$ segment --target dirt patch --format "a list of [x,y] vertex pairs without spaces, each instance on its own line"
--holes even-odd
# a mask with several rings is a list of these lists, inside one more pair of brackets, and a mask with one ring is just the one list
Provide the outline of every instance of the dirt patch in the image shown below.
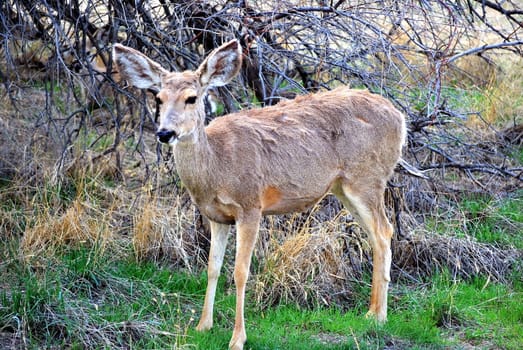
[[321,343],[325,345],[336,345],[345,343],[347,340],[347,336],[338,334],[336,333],[331,333],[321,332],[311,337],[313,338],[312,339]]

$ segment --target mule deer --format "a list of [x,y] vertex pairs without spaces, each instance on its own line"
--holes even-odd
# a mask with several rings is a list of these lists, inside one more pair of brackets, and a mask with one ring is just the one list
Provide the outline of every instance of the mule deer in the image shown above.
[[381,322],[386,320],[391,258],[390,243],[393,229],[386,216],[384,206],[384,188],[400,157],[406,131],[404,117],[390,102],[377,95],[364,91],[340,87],[331,91],[303,96],[268,107],[243,111],[217,118],[205,128],[203,99],[207,88],[226,85],[239,71],[242,63],[242,51],[238,41],[233,40],[215,49],[195,71],[169,72],[137,50],[117,44],[113,48],[114,61],[121,76],[137,88],[155,90],[162,103],[157,137],[159,141],[173,145],[177,172],[189,191],[192,199],[211,223],[211,241],[208,270],[208,282],[202,314],[196,330],[207,330],[213,326],[213,307],[217,282],[223,260],[230,225],[235,224],[237,229],[234,277],[236,288],[236,311],[235,324],[229,348],[242,350],[246,339],[244,320],[245,289],[250,267],[250,263],[262,215],[288,213],[306,210],[317,202],[329,191],[338,197],[368,233],[373,250],[373,271],[369,315]]

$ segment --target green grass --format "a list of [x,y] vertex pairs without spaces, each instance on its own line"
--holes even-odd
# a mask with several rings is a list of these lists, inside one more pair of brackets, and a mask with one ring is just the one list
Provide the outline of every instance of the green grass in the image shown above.
[[441,214],[438,220],[427,220],[427,227],[429,231],[441,234],[445,234],[449,233],[460,237],[471,236],[479,242],[514,248],[523,249],[523,200],[523,190],[515,190],[510,197],[499,199],[484,195],[472,195],[461,200],[457,207],[460,212],[458,218],[451,213],[448,220],[441,220]]
[[465,228],[468,234],[474,237],[481,242],[523,248],[523,237],[521,234],[523,227],[523,191],[519,190],[514,193],[512,197],[499,200],[489,197],[481,196],[471,197],[462,201],[461,206],[467,219],[465,223]]
[[[445,101],[450,110],[466,113],[470,111],[470,106],[480,106],[485,104],[486,95],[482,91],[476,88],[472,88],[466,89],[453,86],[442,86],[440,99]],[[407,92],[409,99],[412,103],[413,108],[417,111],[422,113],[426,112],[429,104],[433,105],[435,101],[435,97],[432,92],[434,91],[417,88],[413,88]]]
[[[2,244],[0,254],[0,274],[2,278],[0,293],[0,334],[23,334],[30,348],[48,347],[91,348],[123,347],[146,349],[170,348],[211,349],[225,349],[229,341],[234,323],[234,289],[223,276],[220,280],[215,308],[215,327],[209,332],[199,333],[194,330],[202,306],[206,283],[205,274],[193,275],[152,263],[139,263],[133,260],[119,260],[108,255],[101,255],[93,248],[64,249],[55,259],[48,259],[46,264],[37,267],[24,265],[16,253],[16,246]],[[364,318],[369,290],[365,286],[355,293],[355,307],[343,311],[337,308],[302,309],[295,305],[281,305],[265,308],[252,304],[252,297],[247,297],[246,323],[248,338],[246,349],[375,349],[393,345],[397,348],[426,349],[460,348],[466,344],[490,348],[518,349],[523,339],[523,283],[516,277],[511,285],[494,284],[483,278],[466,282],[453,280],[448,273],[440,273],[422,285],[393,285],[390,295],[389,322],[382,326]]]
[[87,132],[80,133],[77,141],[77,145],[82,149],[90,149],[96,152],[101,152],[109,148],[114,142],[114,135],[105,133],[101,134],[96,134],[98,133],[92,131],[90,132],[85,131]]
[[516,152],[515,150],[515,154],[514,158],[518,159],[519,163],[522,164],[523,164],[523,147],[519,147],[519,148]]

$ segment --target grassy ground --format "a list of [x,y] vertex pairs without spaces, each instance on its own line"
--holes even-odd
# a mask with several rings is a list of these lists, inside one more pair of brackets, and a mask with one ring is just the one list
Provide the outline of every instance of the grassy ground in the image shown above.
[[514,247],[519,249],[523,249],[522,225],[523,221],[523,190],[519,189],[512,192],[509,196],[502,199],[497,199],[491,196],[477,195],[470,195],[463,199],[459,205],[459,215],[453,218],[444,220],[440,218],[428,220],[427,227],[430,231],[445,235],[454,235],[460,237],[470,237],[479,242],[491,244],[504,247]]
[[[59,247],[52,255],[30,262],[22,255],[16,238],[2,243],[0,250],[0,348],[53,348],[224,349],[228,344],[234,320],[234,289],[227,277],[221,278],[216,305],[214,330],[200,334],[194,330],[202,305],[206,282],[205,274],[173,269],[168,264],[140,262],[133,258],[132,247],[123,245],[118,253],[91,242],[77,244],[75,248]],[[491,282],[487,276],[465,281],[455,279],[448,273],[442,271],[420,283],[393,283],[389,298],[389,322],[382,327],[364,318],[370,290],[368,276],[362,280],[347,308],[302,308],[294,304],[281,304],[269,307],[254,304],[251,284],[246,313],[248,338],[246,349],[437,349],[488,348],[519,349],[523,339],[523,282],[520,275],[511,276],[505,284]],[[501,245],[507,243],[497,222],[510,222],[514,225],[522,225],[522,201],[519,197],[497,202],[483,198],[475,200],[468,199],[462,203],[462,209],[470,218],[471,232],[478,232],[478,238]],[[509,236],[511,246],[521,246],[523,238],[520,233]],[[486,229],[479,224],[485,224],[493,233],[485,238]],[[224,275],[230,275],[229,266]]]
[[[60,264],[38,275],[31,271],[21,271],[9,277],[9,283],[19,288],[1,293],[2,306],[0,317],[4,345],[11,341],[32,348],[46,347],[95,348],[118,344],[123,348],[177,348],[224,349],[228,343],[233,323],[234,297],[229,293],[218,293],[214,330],[199,334],[193,330],[203,297],[205,278],[176,273],[154,265],[114,262],[86,271],[77,271],[78,262],[87,259],[88,251],[75,251],[64,255]],[[292,305],[280,305],[265,310],[251,304],[247,310],[248,349],[310,349],[431,348],[461,348],[465,347],[518,349],[522,341],[523,321],[523,307],[520,302],[523,292],[522,285],[509,286],[490,283],[484,279],[466,282],[455,281],[442,273],[421,286],[393,286],[389,322],[383,327],[363,318],[368,293],[361,293],[355,307],[343,312],[337,308],[304,310]]]

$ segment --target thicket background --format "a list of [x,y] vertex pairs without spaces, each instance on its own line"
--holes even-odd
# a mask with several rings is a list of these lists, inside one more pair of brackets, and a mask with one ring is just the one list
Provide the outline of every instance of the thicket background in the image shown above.
[[[106,0],[36,1],[10,0],[0,3],[0,70],[1,86],[0,133],[0,237],[9,247],[3,269],[16,262],[37,271],[49,265],[67,247],[91,247],[98,257],[129,258],[156,262],[198,273],[205,265],[210,236],[205,223],[180,184],[169,148],[157,145],[154,136],[158,114],[154,95],[127,87],[117,76],[110,58],[111,43],[119,42],[138,49],[171,70],[195,69],[210,50],[235,37],[241,41],[245,61],[240,75],[231,85],[211,91],[218,109],[208,108],[208,120],[236,110],[274,104],[302,93],[314,92],[344,84],[386,95],[407,116],[409,132],[403,158],[426,177],[415,177],[409,167],[400,166],[389,184],[386,201],[397,232],[394,241],[394,282],[416,282],[446,268],[454,276],[469,278],[480,274],[502,282],[521,264],[521,205],[523,174],[523,6],[517,1],[444,0],[420,1],[120,1]],[[308,213],[266,218],[261,231],[251,287],[258,301],[267,305],[284,300],[310,306],[320,304],[350,306],[353,285],[368,272],[371,262],[365,237],[336,199],[328,197]],[[490,240],[475,236],[487,212],[463,207],[477,202],[490,204],[508,201],[516,213],[497,218],[491,228],[504,233]],[[34,326],[16,324],[7,316],[1,329],[10,329],[31,336]],[[9,282],[0,282],[0,289],[9,289]]]

